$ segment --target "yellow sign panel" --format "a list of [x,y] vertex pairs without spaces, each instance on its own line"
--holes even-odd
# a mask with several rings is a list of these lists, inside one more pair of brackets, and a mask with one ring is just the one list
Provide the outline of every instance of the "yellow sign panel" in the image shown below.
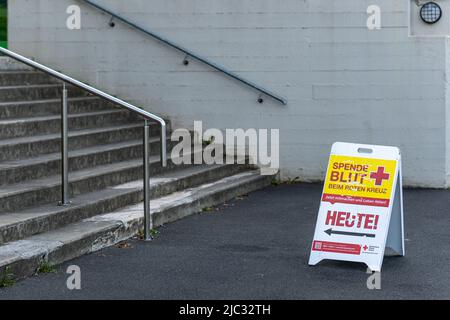
[[397,161],[391,160],[376,159],[335,155],[331,155],[325,183],[324,195],[333,195],[377,199],[390,199],[396,170]]

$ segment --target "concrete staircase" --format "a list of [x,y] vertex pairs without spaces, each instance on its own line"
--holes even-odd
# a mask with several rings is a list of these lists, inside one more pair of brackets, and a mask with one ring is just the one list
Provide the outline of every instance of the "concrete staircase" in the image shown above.
[[[143,226],[142,191],[142,145],[143,121],[127,111],[118,108],[76,88],[69,88],[69,123],[70,129],[69,142],[70,192],[72,204],[66,207],[56,205],[60,199],[60,100],[61,84],[44,74],[32,70],[5,58],[0,58],[0,280],[5,272],[19,278],[33,275],[42,263],[57,264],[86,253],[92,252],[124,240],[139,233]],[[151,210],[156,227],[173,221],[270,184],[272,177],[260,175],[256,168],[244,165],[219,165],[175,166],[170,160],[167,169],[159,166],[159,128],[156,124],[151,127]]]

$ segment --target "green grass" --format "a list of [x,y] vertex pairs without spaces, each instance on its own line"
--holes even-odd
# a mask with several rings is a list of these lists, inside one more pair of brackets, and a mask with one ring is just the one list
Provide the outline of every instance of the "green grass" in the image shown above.
[[52,265],[45,261],[43,261],[40,265],[37,270],[37,274],[41,274],[56,273],[57,271],[56,267]]
[[1,275],[0,273],[0,288],[4,288],[13,286],[15,284],[13,272],[12,274],[11,269],[9,266],[7,266],[2,273]]
[[[144,229],[143,228],[139,230],[137,235],[139,239],[143,240],[145,237]],[[159,233],[160,232],[156,229],[151,229],[150,231],[150,235],[152,238],[156,238],[156,237]]]

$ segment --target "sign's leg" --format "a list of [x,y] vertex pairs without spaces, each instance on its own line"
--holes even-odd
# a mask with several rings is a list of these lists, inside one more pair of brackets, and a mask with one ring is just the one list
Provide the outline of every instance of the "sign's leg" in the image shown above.
[[369,268],[371,272],[381,272],[381,268],[380,265],[382,264],[378,265],[370,265],[366,263],[367,267]]
[[403,214],[402,199],[401,169],[399,170],[396,188],[395,193],[394,200],[389,227],[386,244],[386,247],[388,247],[395,251],[398,255],[403,256],[405,255],[404,244]]
[[310,258],[308,264],[312,266],[316,265],[323,260],[323,258],[319,256],[318,255],[313,253],[313,254],[310,255]]

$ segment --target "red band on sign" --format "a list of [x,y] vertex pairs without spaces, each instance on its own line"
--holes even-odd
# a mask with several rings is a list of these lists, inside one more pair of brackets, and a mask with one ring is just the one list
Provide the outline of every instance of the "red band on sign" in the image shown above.
[[323,194],[322,201],[327,202],[329,202],[333,204],[336,203],[352,204],[359,205],[372,206],[383,207],[389,207],[390,200],[388,199],[382,199],[363,197],[359,197],[345,196],[329,194]]
[[331,252],[337,253],[348,254],[359,255],[361,251],[361,245],[356,244],[340,243],[333,242],[319,241],[314,241],[313,244],[312,250],[314,251]]

